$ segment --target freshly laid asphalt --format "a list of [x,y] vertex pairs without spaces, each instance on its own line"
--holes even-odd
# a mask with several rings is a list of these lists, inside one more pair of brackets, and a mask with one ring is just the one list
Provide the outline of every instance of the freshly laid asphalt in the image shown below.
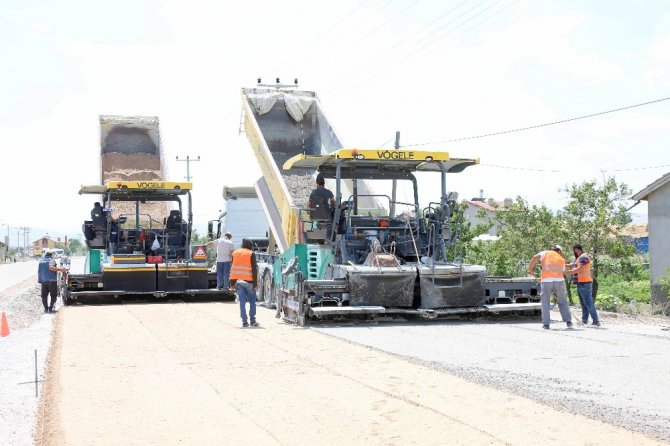
[[413,360],[439,370],[449,371],[474,382],[513,392],[556,407],[564,409],[670,441],[670,330],[661,324],[621,324],[604,318],[602,329],[575,324],[574,329],[567,329],[555,312],[551,330],[542,330],[540,320],[515,320],[439,321],[402,322],[398,323],[324,325],[312,327],[323,333]]

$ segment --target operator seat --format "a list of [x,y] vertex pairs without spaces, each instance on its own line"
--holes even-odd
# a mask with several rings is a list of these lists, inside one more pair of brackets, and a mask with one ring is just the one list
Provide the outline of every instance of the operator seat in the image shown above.
[[166,229],[169,231],[174,231],[181,230],[181,225],[182,221],[181,212],[178,210],[171,210],[166,223]]
[[324,242],[328,239],[330,230],[332,229],[333,213],[330,204],[323,196],[317,196],[312,204],[313,207],[310,210],[310,216],[312,220],[317,223],[317,228],[305,232],[305,235],[308,241],[317,242]]
[[91,212],[91,220],[85,221],[82,229],[84,233],[87,246],[92,249],[104,249],[107,245],[107,213],[103,208],[99,202],[96,202]]
[[167,237],[168,250],[170,257],[175,257],[179,254],[184,255],[184,249],[186,242],[186,235],[184,229],[184,223],[182,219],[181,212],[178,210],[171,210],[166,222],[166,229],[165,229]]

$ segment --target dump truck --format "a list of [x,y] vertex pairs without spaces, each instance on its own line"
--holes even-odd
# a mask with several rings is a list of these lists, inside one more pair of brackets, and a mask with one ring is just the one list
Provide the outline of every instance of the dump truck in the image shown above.
[[[454,223],[457,194],[447,190],[447,177],[479,163],[477,159],[452,158],[446,151],[429,151],[345,148],[314,93],[284,87],[258,86],[242,90],[244,129],[264,176],[254,184],[270,225],[270,248],[266,254],[259,253],[260,298],[289,321],[302,325],[314,320],[419,316],[429,318],[451,315],[505,312],[536,313],[539,309],[537,287],[533,278],[487,278],[485,266],[464,264],[458,254],[459,230]],[[334,191],[335,205],[325,213],[309,207],[308,199],[317,172],[326,179],[326,185]],[[431,199],[420,201],[416,172],[431,172],[439,177],[438,192]],[[381,192],[389,183],[408,182],[412,188],[412,198],[403,202]]]
[[218,218],[209,222],[208,229],[208,235],[211,239],[220,237],[224,232],[231,232],[232,236],[231,240],[235,247],[240,247],[242,238],[251,239],[254,244],[265,249],[267,248],[268,232],[268,224],[262,206],[255,189],[251,186],[232,186],[224,185],[222,191],[223,204]]
[[214,277],[208,270],[205,246],[191,246],[191,236],[193,225],[191,192],[192,184],[188,182],[170,182],[164,180],[165,172],[160,141],[158,117],[101,116],[101,168],[100,184],[81,187],[79,193],[93,198],[90,219],[86,219],[82,226],[88,251],[84,274],[68,274],[62,290],[64,303],[105,303],[117,300],[199,297],[217,299],[231,296],[227,290],[210,289]]

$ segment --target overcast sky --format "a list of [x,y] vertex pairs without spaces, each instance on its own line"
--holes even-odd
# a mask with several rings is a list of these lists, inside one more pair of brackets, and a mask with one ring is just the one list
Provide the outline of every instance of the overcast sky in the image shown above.
[[[559,120],[670,96],[670,4],[664,0],[589,1],[463,0],[386,0],[201,2],[119,0],[115,2],[4,0],[0,9],[0,138],[1,161],[0,224],[32,227],[31,240],[48,231],[51,235],[77,234],[92,205],[90,197],[76,195],[80,185],[99,182],[99,114],[159,116],[169,179],[179,181],[185,174],[185,164],[174,161],[176,156],[200,156],[202,161],[192,165],[196,224],[200,226],[219,213],[222,185],[250,185],[261,175],[244,134],[238,136],[241,87],[254,85],[257,77],[289,81],[297,76],[303,89],[314,90],[347,146],[365,148],[391,146],[395,131],[400,130],[402,144],[449,140]],[[613,175],[637,191],[670,170],[667,135],[670,128],[670,100],[652,105],[560,125],[493,137],[428,145],[421,148],[447,150],[455,157],[480,158],[482,164],[450,177],[449,187],[466,199],[480,194],[497,199],[518,196],[557,209],[566,202],[565,184]],[[641,205],[634,211],[645,215],[647,206]]]

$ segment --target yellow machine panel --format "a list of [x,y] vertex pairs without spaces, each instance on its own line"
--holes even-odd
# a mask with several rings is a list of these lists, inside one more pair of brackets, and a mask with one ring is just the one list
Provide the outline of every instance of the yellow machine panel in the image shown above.
[[106,186],[108,190],[123,188],[138,190],[158,189],[177,190],[192,190],[192,183],[188,182],[178,182],[156,181],[115,181],[106,183]]

